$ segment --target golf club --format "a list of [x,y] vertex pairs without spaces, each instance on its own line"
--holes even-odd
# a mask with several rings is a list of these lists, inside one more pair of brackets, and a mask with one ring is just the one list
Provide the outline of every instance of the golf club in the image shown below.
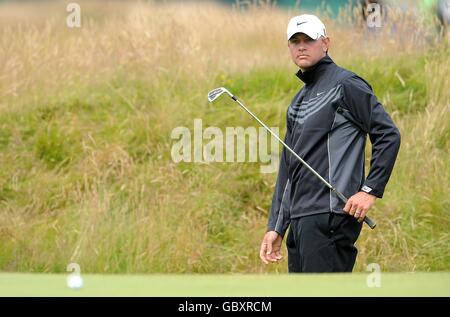
[[[269,132],[289,151],[307,168],[319,179],[341,199],[345,204],[349,200],[340,192],[335,188],[319,174],[311,167],[296,153],[268,127],[258,118],[246,107],[232,94],[224,87],[220,87],[213,90],[208,93],[208,101],[213,102],[223,94],[227,94],[236,102],[248,113],[260,124]],[[366,216],[363,221],[372,229],[376,228],[376,223],[368,217]]]

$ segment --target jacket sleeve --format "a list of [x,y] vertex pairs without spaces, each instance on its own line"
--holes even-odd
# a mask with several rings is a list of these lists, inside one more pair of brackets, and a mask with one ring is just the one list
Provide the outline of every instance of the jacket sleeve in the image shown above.
[[[290,183],[288,175],[288,152],[283,145],[278,176],[277,179],[270,212],[267,231],[275,231],[283,237],[290,223]],[[290,143],[291,129],[287,121],[287,131],[284,141],[288,146]]]
[[389,115],[384,109],[375,96],[369,84],[359,77],[355,75],[343,81],[343,96],[345,105],[353,116],[359,123],[364,132],[368,134],[372,145],[372,154],[369,173],[361,189],[377,197],[382,198],[386,186],[394,166],[400,145],[400,132],[393,122]]

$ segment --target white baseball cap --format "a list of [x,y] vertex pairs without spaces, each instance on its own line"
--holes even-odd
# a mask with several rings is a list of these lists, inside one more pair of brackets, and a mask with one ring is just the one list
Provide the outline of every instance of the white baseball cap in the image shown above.
[[289,40],[294,34],[299,33],[303,33],[305,34],[314,40],[318,39],[322,36],[326,36],[326,30],[325,26],[317,16],[313,15],[305,14],[301,14],[303,15],[296,16],[290,19],[287,29],[287,39]]

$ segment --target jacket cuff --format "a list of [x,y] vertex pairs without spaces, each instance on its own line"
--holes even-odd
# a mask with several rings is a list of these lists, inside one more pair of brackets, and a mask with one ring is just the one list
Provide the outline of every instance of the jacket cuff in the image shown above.
[[360,189],[360,191],[362,191],[377,197],[380,198],[384,197],[383,196],[384,191],[374,186],[368,182],[365,182],[363,186]]
[[281,223],[281,222],[275,225],[269,225],[267,228],[267,232],[269,231],[273,231],[277,232],[280,236],[284,237],[285,234],[290,224],[290,221],[288,221]]

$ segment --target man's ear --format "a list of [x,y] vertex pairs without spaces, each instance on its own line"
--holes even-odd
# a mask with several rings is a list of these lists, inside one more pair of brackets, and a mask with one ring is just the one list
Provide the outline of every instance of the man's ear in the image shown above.
[[323,47],[324,53],[327,53],[330,47],[330,39],[329,37],[325,37],[321,40],[323,40],[323,45],[324,43]]

